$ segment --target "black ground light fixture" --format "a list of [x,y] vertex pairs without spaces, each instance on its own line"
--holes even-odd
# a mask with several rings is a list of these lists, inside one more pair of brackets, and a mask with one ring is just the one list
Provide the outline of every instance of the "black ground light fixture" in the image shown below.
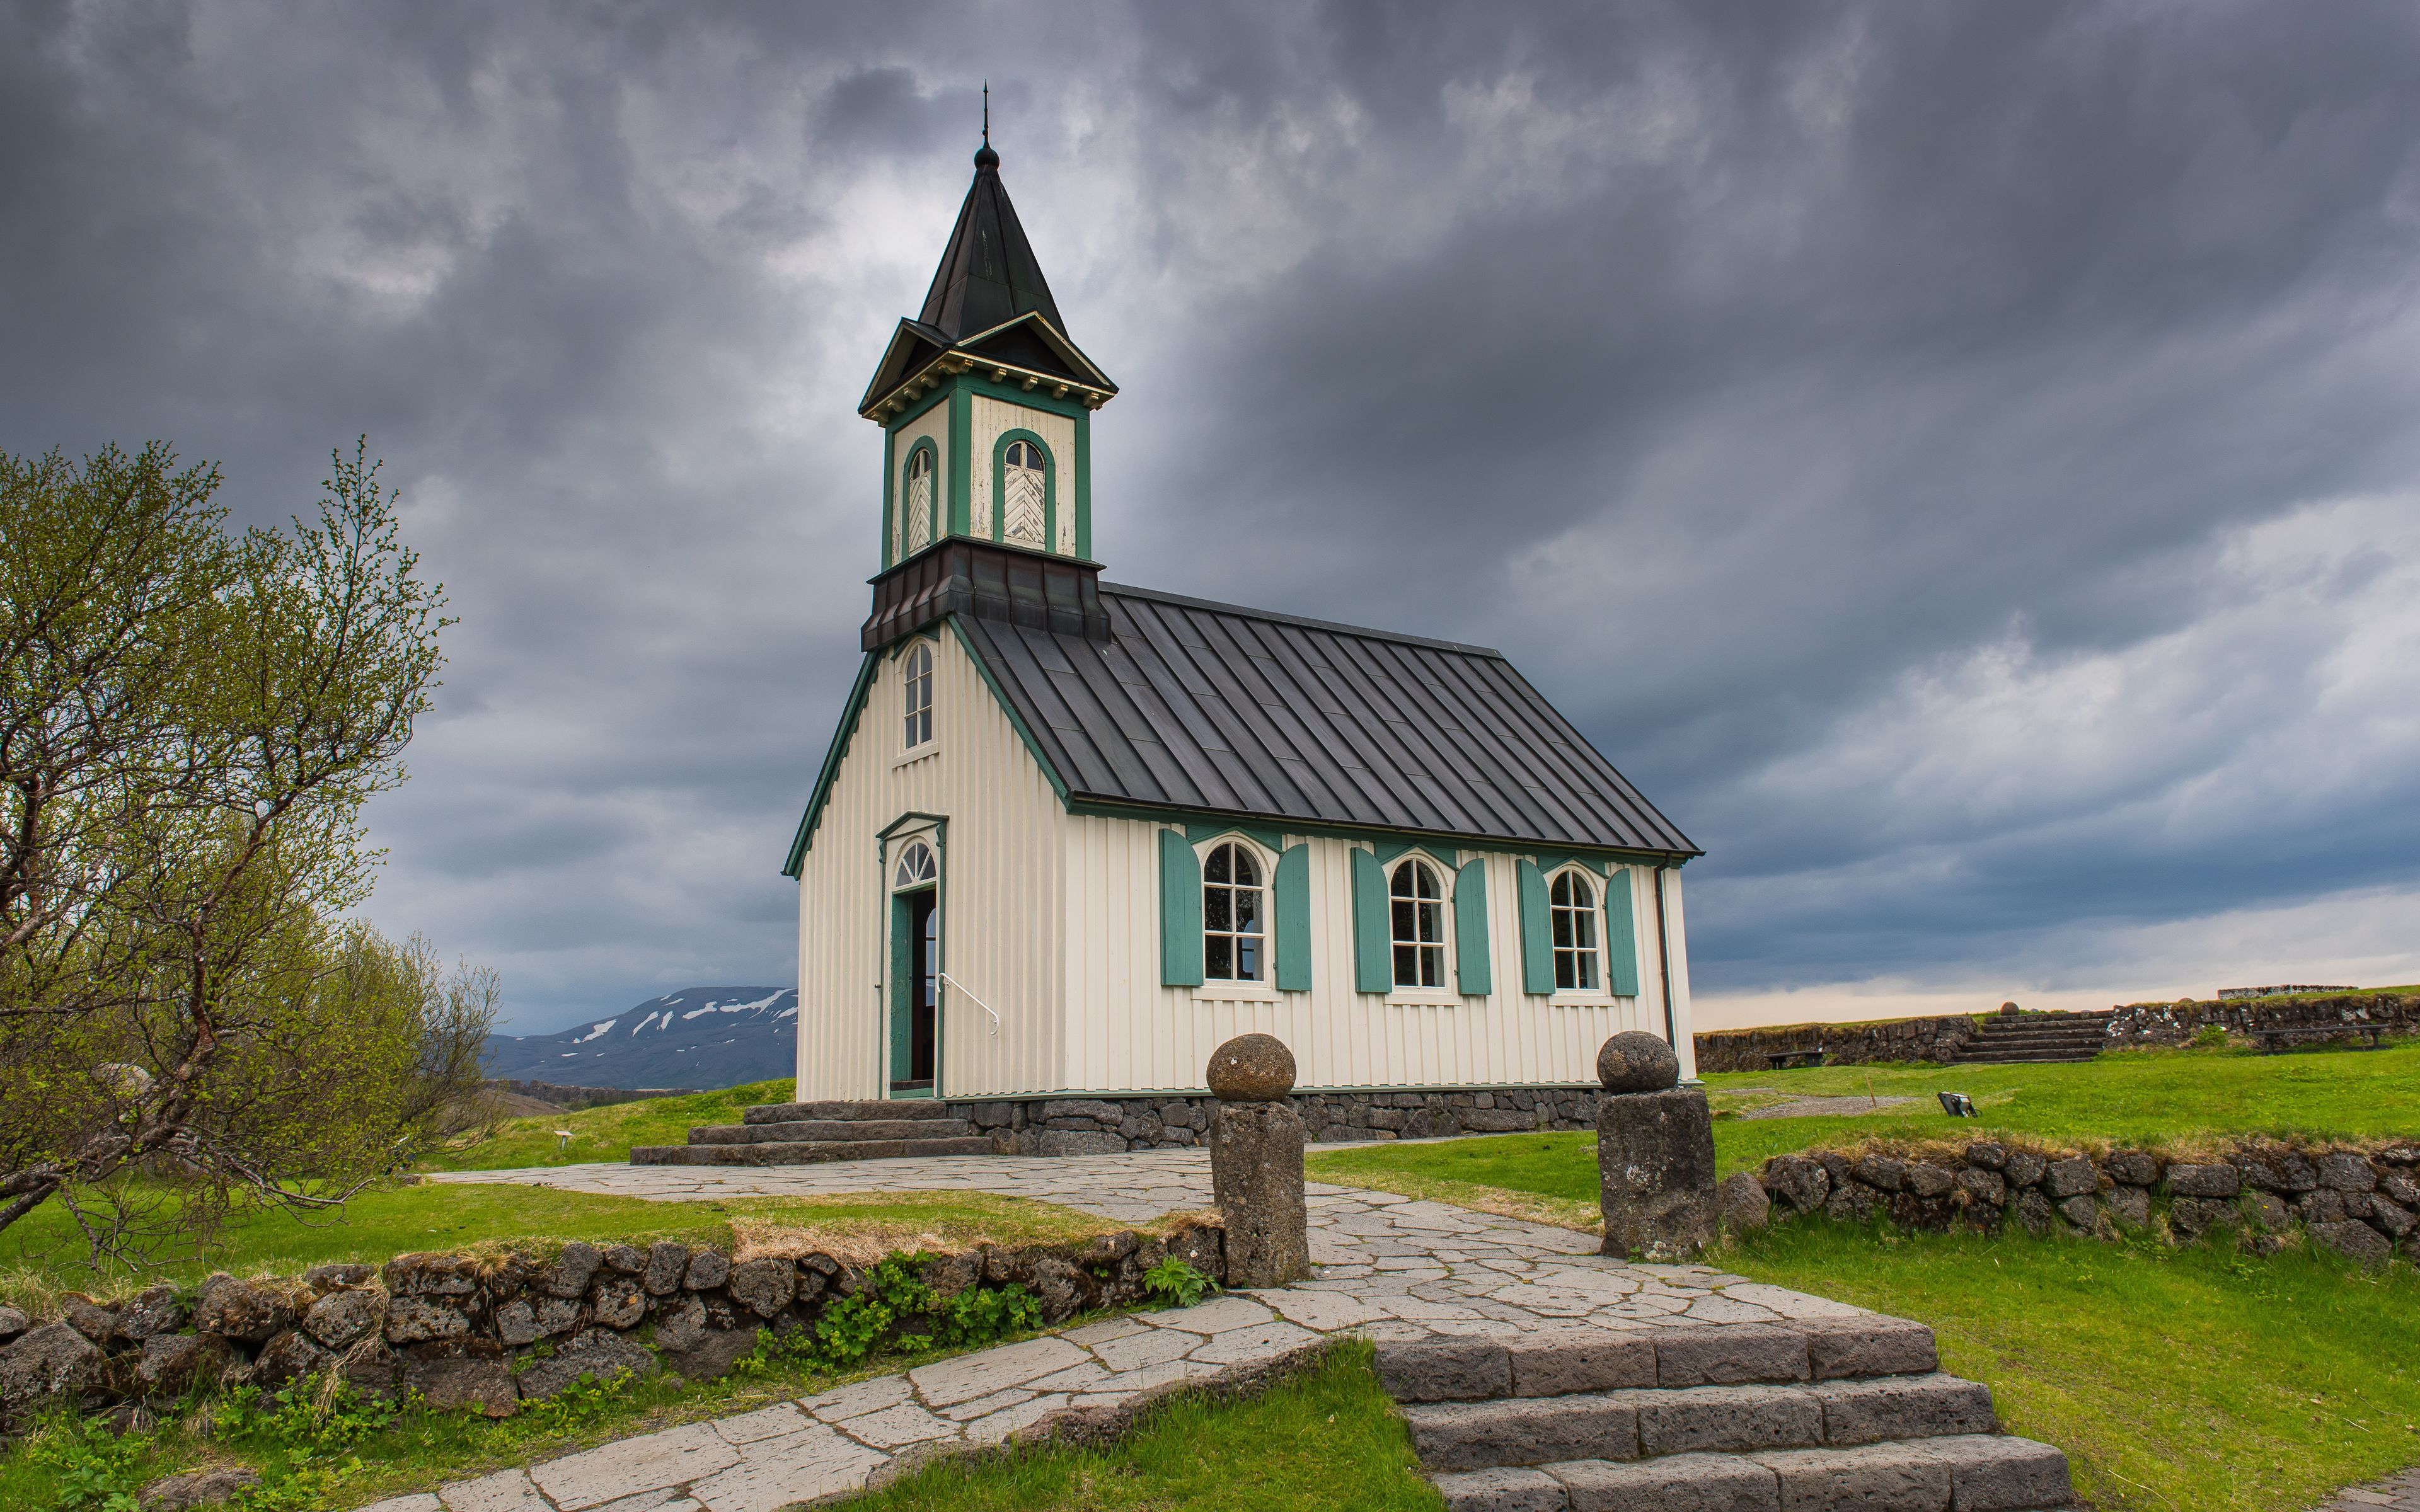
[[1971,1098],[1963,1093],[1942,1091],[1936,1094],[1946,1114],[1954,1118],[1974,1118],[1978,1116]]

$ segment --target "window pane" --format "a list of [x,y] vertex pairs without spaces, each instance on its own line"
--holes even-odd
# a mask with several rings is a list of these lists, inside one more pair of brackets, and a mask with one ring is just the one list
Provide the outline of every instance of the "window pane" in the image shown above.
[[1424,943],[1440,943],[1442,939],[1442,909],[1435,903],[1421,903],[1419,907],[1421,932],[1419,937]]
[[1571,901],[1574,906],[1584,909],[1592,908],[1594,901],[1592,889],[1586,879],[1567,873],[1564,880],[1569,881]]
[[1433,948],[1425,948],[1420,950],[1421,978],[1420,984],[1425,987],[1436,987],[1441,985],[1441,972],[1442,951]]
[[1404,862],[1395,870],[1390,878],[1389,890],[1391,897],[1413,897],[1416,891],[1416,884],[1413,875],[1416,863]]
[[1397,900],[1391,903],[1391,926],[1392,937],[1397,940],[1411,940],[1417,938],[1414,919],[1415,903],[1404,900]]
[[1236,943],[1239,966],[1236,976],[1241,980],[1260,980],[1259,957],[1260,953],[1258,940],[1250,938],[1240,938]]
[[1231,845],[1213,848],[1204,872],[1206,880],[1224,883],[1232,880],[1230,866]]
[[1575,958],[1571,952],[1558,950],[1555,957],[1555,975],[1557,987],[1562,989],[1574,989],[1580,985],[1577,979]]
[[1552,911],[1552,935],[1554,945],[1558,949],[1574,947],[1573,931],[1574,915],[1566,909],[1557,908]]
[[1419,984],[1418,949],[1410,946],[1397,946],[1394,951],[1394,981],[1399,986]]
[[1237,888],[1233,895],[1236,923],[1233,928],[1242,933],[1260,933],[1262,929],[1260,907],[1261,893],[1256,889]]
[[1251,855],[1241,847],[1230,845],[1227,849],[1232,853],[1235,883],[1240,885],[1257,886],[1260,880],[1255,861]]
[[1575,925],[1576,945],[1592,951],[1595,946],[1592,912],[1578,912],[1572,916]]
[[1205,887],[1205,927],[1212,930],[1227,931],[1233,928],[1231,903],[1232,894],[1227,888],[1218,887]]
[[1594,969],[1596,958],[1592,950],[1577,955],[1577,985],[1584,989],[1593,989],[1598,985]]
[[1551,895],[1553,904],[1568,906],[1571,902],[1570,891],[1571,877],[1566,873],[1556,876],[1552,885]]
[[1420,897],[1424,899],[1438,899],[1442,896],[1439,884],[1434,872],[1426,866],[1417,866],[1416,872]]
[[1233,968],[1232,941],[1226,937],[1214,935],[1204,938],[1204,970],[1207,977],[1232,980],[1234,975]]

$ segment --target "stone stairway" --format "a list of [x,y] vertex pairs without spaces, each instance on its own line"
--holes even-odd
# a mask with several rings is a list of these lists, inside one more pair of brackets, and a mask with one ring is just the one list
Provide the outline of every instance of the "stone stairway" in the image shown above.
[[1996,1015],[1986,1018],[1977,1035],[1961,1048],[1956,1064],[2087,1061],[2106,1047],[2110,1011]]
[[1940,1372],[1931,1329],[1907,1320],[1863,1316],[1774,1324],[1722,1324],[1617,1332],[1587,1325],[1506,1337],[1471,1336],[1380,1343],[1376,1359],[1382,1381],[1408,1421],[1418,1455],[1451,1512],[1962,1512],[2068,1508],[2073,1500],[2066,1458],[2055,1447],[2000,1433],[1988,1388]]
[[797,1103],[751,1106],[740,1124],[691,1128],[686,1146],[635,1147],[628,1156],[632,1165],[771,1166],[885,1158],[992,1153],[993,1141],[953,1115],[947,1103],[923,1100]]

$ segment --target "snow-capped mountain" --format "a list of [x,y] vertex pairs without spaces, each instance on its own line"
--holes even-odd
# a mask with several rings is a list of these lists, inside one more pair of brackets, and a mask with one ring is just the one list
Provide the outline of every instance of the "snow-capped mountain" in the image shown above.
[[551,1035],[519,1037],[491,1034],[486,1051],[487,1075],[501,1079],[522,1079],[577,1087],[720,1088],[793,1074],[795,1067],[796,988],[734,986],[694,988],[647,1000],[624,1012]]

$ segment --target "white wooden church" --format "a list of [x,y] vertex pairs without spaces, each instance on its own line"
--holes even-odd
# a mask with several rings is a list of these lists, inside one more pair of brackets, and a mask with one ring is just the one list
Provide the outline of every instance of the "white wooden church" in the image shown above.
[[1669,1040],[1693,1075],[1681,866],[1699,852],[1497,651],[1108,583],[1094,556],[1090,422],[1118,388],[1074,343],[1014,211],[988,142],[919,316],[900,322],[859,409],[882,430],[881,546],[861,668],[787,857],[799,899],[799,1099],[1027,1099],[1198,1092],[1212,1048],[1236,1033],[1268,1031],[1294,1049],[1305,1090],[1545,1088],[1592,1084],[1595,1051],[1615,1031],[1641,1029]]

